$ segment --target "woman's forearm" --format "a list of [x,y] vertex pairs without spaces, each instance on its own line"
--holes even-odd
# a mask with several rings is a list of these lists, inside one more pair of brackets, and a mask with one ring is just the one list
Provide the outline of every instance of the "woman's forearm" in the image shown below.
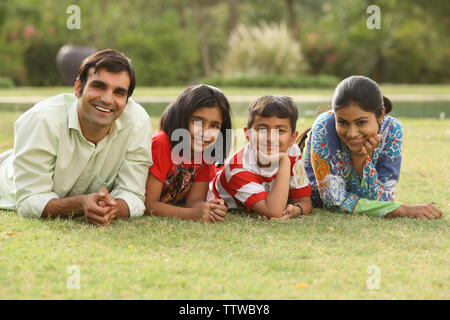
[[363,170],[366,162],[367,156],[356,156],[352,155],[352,164],[360,179],[363,177]]

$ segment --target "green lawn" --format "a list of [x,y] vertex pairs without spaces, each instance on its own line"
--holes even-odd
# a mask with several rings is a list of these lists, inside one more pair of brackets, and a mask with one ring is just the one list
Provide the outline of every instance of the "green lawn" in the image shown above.
[[[325,89],[307,88],[302,89],[284,88],[260,88],[222,87],[225,94],[232,96],[256,96],[269,94],[292,95],[327,95],[332,96],[334,88]],[[385,84],[380,86],[384,95],[397,94],[418,94],[429,95],[450,94],[450,84],[423,85],[405,84]],[[64,92],[73,92],[73,87],[19,87],[15,88],[0,88],[0,97],[17,96],[17,97],[38,96],[52,96]],[[134,97],[145,96],[152,96],[156,97],[167,96],[176,96],[187,86],[167,87],[141,87],[137,86],[133,95]]]
[[[443,219],[432,221],[401,219],[380,219],[363,216],[338,214],[315,209],[309,217],[286,221],[263,221],[234,212],[227,215],[225,223],[209,225],[166,218],[145,217],[117,222],[106,228],[97,228],[88,224],[84,218],[69,220],[49,220],[25,219],[12,212],[0,211],[0,299],[345,299],[450,299],[449,247],[450,177],[450,120],[414,119],[401,118],[405,134],[404,155],[401,177],[397,190],[398,200],[415,203],[434,201],[446,213]],[[0,113],[0,152],[13,146],[12,124],[20,113]],[[81,290],[72,290],[67,288],[68,267],[74,265],[80,268]],[[369,266],[377,266],[380,271],[380,289],[368,290],[367,282],[372,275],[367,272]],[[299,122],[300,130],[312,122],[311,118]],[[235,120],[236,126],[242,126],[246,119]],[[153,118],[153,128],[157,128],[158,119]]]

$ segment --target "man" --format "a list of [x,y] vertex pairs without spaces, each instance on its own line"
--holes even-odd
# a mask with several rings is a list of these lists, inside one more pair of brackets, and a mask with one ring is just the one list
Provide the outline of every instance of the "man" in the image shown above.
[[152,163],[151,154],[151,126],[149,116],[142,107],[129,98],[132,94],[135,86],[135,74],[129,59],[116,50],[107,49],[96,53],[85,59],[80,67],[78,77],[74,87],[75,94],[61,94],[38,103],[22,115],[14,124],[14,149],[0,156],[0,208],[17,211],[23,217],[59,217],[63,218],[85,215],[88,221],[97,226],[109,225],[114,219],[143,215],[144,211],[145,186],[149,167]]

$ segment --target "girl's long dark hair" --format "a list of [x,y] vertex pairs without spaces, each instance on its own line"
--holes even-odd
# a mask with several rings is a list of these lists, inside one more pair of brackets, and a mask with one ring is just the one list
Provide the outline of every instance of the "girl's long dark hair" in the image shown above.
[[231,145],[231,130],[232,126],[231,119],[231,111],[229,102],[221,90],[212,86],[201,84],[186,89],[166,108],[160,119],[160,129],[168,135],[172,148],[179,142],[171,140],[172,134],[176,129],[184,129],[189,130],[189,122],[191,114],[197,109],[201,107],[212,107],[216,106],[220,109],[222,116],[222,123],[220,131],[223,139],[217,139],[217,143],[222,143],[222,146],[216,146],[222,148],[222,153],[215,155],[215,161],[218,165],[223,164],[229,153]]

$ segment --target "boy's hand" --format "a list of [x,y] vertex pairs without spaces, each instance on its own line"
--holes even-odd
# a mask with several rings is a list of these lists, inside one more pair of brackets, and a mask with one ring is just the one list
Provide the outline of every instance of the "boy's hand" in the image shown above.
[[271,219],[279,220],[283,220],[292,218],[296,218],[300,216],[301,212],[300,208],[291,204],[288,204],[284,210],[283,209],[282,217],[280,218],[273,218]]
[[283,216],[279,219],[283,219],[296,218],[300,216],[301,212],[300,208],[291,204],[288,204],[286,208],[283,211]]
[[269,220],[274,219],[276,218],[272,218],[265,215],[258,215],[258,219],[266,221],[271,221]]
[[262,152],[259,151],[258,154],[259,161],[264,165],[280,163],[286,158],[288,159],[288,157],[287,153],[283,152],[276,153],[272,154],[266,154]]

